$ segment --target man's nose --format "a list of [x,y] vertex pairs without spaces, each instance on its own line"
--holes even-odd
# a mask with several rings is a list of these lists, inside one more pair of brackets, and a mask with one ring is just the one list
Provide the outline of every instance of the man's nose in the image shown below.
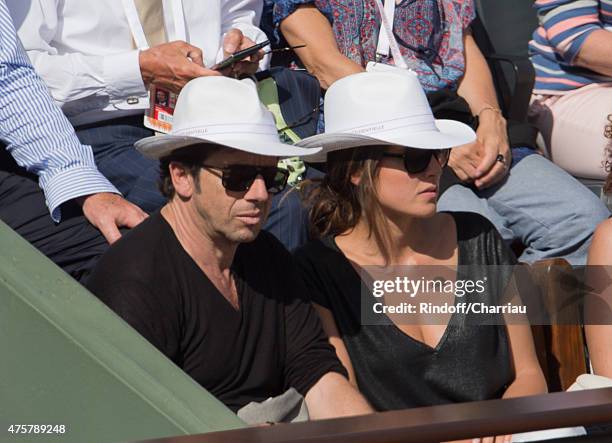
[[244,198],[248,200],[260,201],[264,202],[268,200],[269,196],[265,182],[265,181],[262,175],[258,174],[245,195]]

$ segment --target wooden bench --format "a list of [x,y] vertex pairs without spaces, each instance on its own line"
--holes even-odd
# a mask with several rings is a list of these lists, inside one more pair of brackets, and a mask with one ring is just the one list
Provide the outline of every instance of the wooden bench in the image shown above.
[[539,262],[530,267],[530,273],[540,291],[541,301],[549,313],[554,313],[549,325],[533,325],[532,329],[539,361],[547,381],[550,392],[566,391],[574,382],[576,377],[587,372],[587,361],[580,309],[577,303],[567,301],[580,296],[579,278],[574,275],[571,265],[565,259],[552,259]]

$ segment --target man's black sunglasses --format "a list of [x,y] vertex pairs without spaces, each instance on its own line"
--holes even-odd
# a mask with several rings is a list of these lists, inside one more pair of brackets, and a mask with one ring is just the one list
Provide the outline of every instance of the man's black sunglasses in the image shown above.
[[274,166],[262,167],[247,165],[232,165],[224,168],[211,165],[202,164],[203,167],[209,170],[217,170],[221,171],[221,175],[216,175],[221,178],[222,184],[227,191],[240,192],[247,192],[259,174],[263,177],[268,194],[276,194],[283,191],[286,185],[289,175],[289,171]]
[[383,157],[403,158],[404,167],[408,173],[414,174],[422,172],[426,170],[433,156],[435,157],[441,168],[445,167],[447,165],[450,154],[450,149],[439,149],[433,150],[427,149],[405,148],[404,153],[384,153]]

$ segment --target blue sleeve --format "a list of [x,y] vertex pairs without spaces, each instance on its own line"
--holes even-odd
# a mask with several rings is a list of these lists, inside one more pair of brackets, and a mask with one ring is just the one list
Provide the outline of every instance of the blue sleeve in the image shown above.
[[60,221],[60,204],[77,197],[102,192],[119,193],[116,189],[96,168],[91,148],[80,143],[70,123],[53,101],[44,82],[35,72],[18,38],[6,5],[5,0],[0,0],[0,138],[17,163],[29,171],[38,175],[40,186],[45,194],[47,205],[55,222]]
[[332,8],[327,0],[264,0],[264,12],[263,17],[266,17],[272,23],[268,23],[268,29],[272,28],[272,32],[267,34],[272,37],[274,45],[279,45],[282,39],[279,28],[280,22],[294,12],[299,6],[309,4],[314,4],[324,16],[333,24]]

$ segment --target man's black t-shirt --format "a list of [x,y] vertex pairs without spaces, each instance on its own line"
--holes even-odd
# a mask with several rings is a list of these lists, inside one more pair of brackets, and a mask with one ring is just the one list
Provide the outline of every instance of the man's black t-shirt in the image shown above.
[[326,373],[332,371],[347,375],[322,330],[317,314],[306,300],[303,283],[296,277],[291,256],[273,236],[263,230],[254,242],[239,245],[231,269],[236,282],[240,307],[237,311],[216,288],[182,247],[169,224],[158,212],[126,235],[103,256],[88,282],[89,289],[195,380],[234,411],[252,401],[262,401],[271,396],[277,396],[292,386],[303,395]]

